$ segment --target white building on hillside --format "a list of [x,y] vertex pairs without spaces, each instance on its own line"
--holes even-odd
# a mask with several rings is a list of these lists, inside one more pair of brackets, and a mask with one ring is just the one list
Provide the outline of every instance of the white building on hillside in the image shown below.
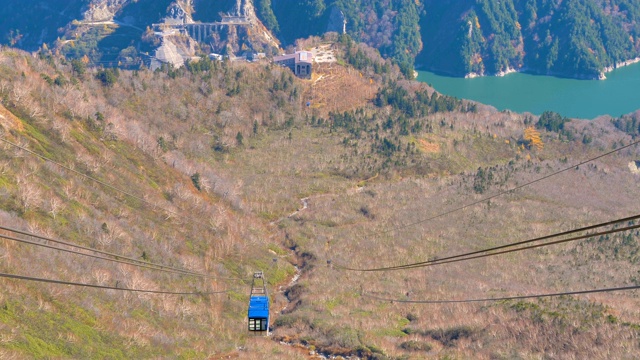
[[277,56],[273,58],[274,63],[290,68],[293,73],[297,76],[303,78],[310,78],[312,73],[312,69],[313,53],[308,51],[296,51],[294,54],[290,54],[281,56]]

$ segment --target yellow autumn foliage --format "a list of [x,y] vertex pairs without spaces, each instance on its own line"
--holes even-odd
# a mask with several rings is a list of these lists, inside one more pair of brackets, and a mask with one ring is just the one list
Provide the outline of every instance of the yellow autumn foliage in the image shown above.
[[544,148],[544,144],[540,137],[540,133],[533,127],[527,127],[524,131],[524,135],[523,137],[525,141],[526,141],[537,148],[535,149],[541,150]]

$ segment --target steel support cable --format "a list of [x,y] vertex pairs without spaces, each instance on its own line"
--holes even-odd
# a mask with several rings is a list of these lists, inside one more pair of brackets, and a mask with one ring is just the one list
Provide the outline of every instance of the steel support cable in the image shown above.
[[636,145],[640,143],[640,140],[639,140],[611,151],[570,166],[552,173],[533,180],[529,182],[516,186],[512,188],[481,199],[470,203],[433,216],[428,218],[416,221],[408,224],[377,232],[373,232],[362,236],[363,238],[366,237],[380,235],[421,224],[453,213],[479,204],[514,191],[555,176],[572,169],[607,156],[625,149]]
[[0,238],[4,238],[10,240],[29,244],[80,255],[114,262],[127,264],[135,266],[184,275],[208,278],[230,280],[240,280],[242,279],[220,277],[194,272],[187,270],[165,265],[149,262],[125,256],[96,249],[83,246],[52,238],[31,233],[17,229],[7,227],[0,225],[0,229],[20,234],[37,238],[42,240],[64,245],[112,257],[112,258],[91,254],[81,252],[49,245],[29,240],[16,238],[11,236],[0,234]]
[[143,268],[167,272],[180,274],[181,275],[187,275],[198,276],[202,277],[205,275],[195,275],[191,274],[155,266],[142,263],[137,263],[129,261],[116,258],[110,258],[98,255],[90,254],[85,253],[69,249],[62,248],[37,242],[29,240],[17,238],[11,236],[0,234],[0,238],[18,242],[42,247],[56,250],[69,253],[85,256],[92,258],[105,260],[118,263],[126,264]]
[[553,245],[574,241],[580,240],[592,237],[606,235],[614,233],[637,229],[640,228],[640,224],[628,227],[610,230],[597,233],[587,234],[571,238],[553,241],[551,242],[539,244],[518,248],[500,251],[499,252],[484,254],[468,257],[460,258],[444,261],[425,264],[401,267],[388,270],[401,270],[432,266],[439,265],[482,258],[505,254],[515,252],[543,247]]
[[[338,269],[352,271],[359,271],[366,272],[399,270],[403,269],[434,265],[436,264],[454,262],[449,260],[460,259],[455,261],[461,261],[471,259],[470,256],[483,253],[507,248],[526,244],[539,241],[546,240],[579,232],[591,230],[601,227],[613,225],[619,223],[640,219],[640,214],[632,216],[571,230],[517,242],[480,250],[460,254],[432,260],[408,264],[393,266],[365,269],[355,268],[338,265],[333,265]],[[599,235],[595,234],[587,235],[589,236],[568,239],[567,241],[571,241]],[[630,229],[614,229],[613,233]],[[555,243],[545,243],[540,246],[553,245]],[[518,248],[517,251],[529,248]],[[493,253],[494,256],[500,253]]]
[[[8,144],[23,150],[35,156],[76,174],[95,182],[108,188],[142,202],[155,208],[161,209],[168,213],[184,219],[194,224],[193,219],[179,214],[180,213],[175,212],[157,205],[143,198],[133,194],[125,190],[116,187],[103,181],[80,172],[56,161],[40,154],[27,148],[7,140],[3,137],[0,137],[0,141],[4,142]],[[201,225],[207,225],[201,223]]]
[[[0,141],[4,142],[27,152],[35,156],[74,173],[108,188],[126,195],[149,205],[155,208],[159,208],[167,212],[176,216],[181,217],[188,221],[193,223],[192,219],[181,215],[168,209],[160,207],[145,199],[100,180],[80,172],[31,150],[27,148],[14,143],[0,136]],[[239,280],[234,278],[230,278],[230,280]],[[122,257],[121,255],[110,255],[115,256]],[[98,250],[91,249],[91,251],[96,251]],[[204,275],[206,277],[210,277],[212,276]],[[74,246],[79,247],[76,245],[69,245]],[[135,259],[133,260],[140,261]]]
[[3,226],[0,225],[0,229],[33,237],[43,240],[76,248],[101,254],[113,257],[113,259],[104,257],[99,257],[84,253],[56,247],[26,240],[15,238],[0,234],[0,237],[15,241],[18,241],[35,245],[49,248],[102,259],[112,261],[124,263],[128,263],[132,265],[150,268],[163,269],[166,271],[181,273],[185,275],[189,275],[202,277],[206,277],[207,275],[173,267],[149,262],[100,250],[83,246],[52,238],[31,233],[24,231]]
[[376,295],[372,295],[362,292],[361,296],[380,301],[385,301],[403,303],[435,304],[463,303],[480,302],[500,301],[524,299],[549,297],[584,294],[633,290],[640,289],[640,285],[631,286],[608,288],[574,291],[570,291],[554,293],[529,295],[515,296],[492,298],[472,299],[450,300],[416,300],[398,299],[384,298]]
[[19,275],[3,273],[0,273],[0,277],[22,280],[57,284],[64,285],[68,285],[101,289],[117,290],[124,291],[159,294],[180,295],[209,295],[227,293],[229,290],[210,292],[176,292],[155,290],[135,289],[106,286],[82,283],[72,282],[59,280],[31,277]]
[[126,195],[130,197],[155,207],[156,205],[152,203],[147,200],[124,190],[118,188],[103,181],[80,172],[65,165],[55,161],[40,154],[27,148],[7,140],[3,137],[0,137],[0,141],[1,141],[25,151],[31,154],[44,160],[52,163],[64,169],[72,172],[85,178],[100,184],[115,191]]

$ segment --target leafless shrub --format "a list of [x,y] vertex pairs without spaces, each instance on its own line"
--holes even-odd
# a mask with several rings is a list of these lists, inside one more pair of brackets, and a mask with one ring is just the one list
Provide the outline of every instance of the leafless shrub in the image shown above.
[[23,180],[18,182],[18,196],[23,212],[37,207],[40,200],[40,192],[37,186]]
[[111,273],[105,270],[101,269],[97,269],[92,272],[93,277],[98,285],[106,285],[110,283],[112,278]]
[[10,96],[10,100],[19,106],[23,106],[23,102],[26,98],[28,96],[29,90],[25,87],[20,85],[14,84],[11,89]]
[[49,197],[49,199],[46,203],[46,206],[47,205],[45,210],[55,219],[57,215],[60,211],[64,210],[65,206],[63,202],[58,198],[54,196],[53,197]]

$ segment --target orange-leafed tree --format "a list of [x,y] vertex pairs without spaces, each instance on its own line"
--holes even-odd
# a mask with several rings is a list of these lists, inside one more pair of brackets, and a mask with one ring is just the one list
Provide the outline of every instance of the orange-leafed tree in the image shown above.
[[533,127],[527,127],[524,131],[523,139],[524,144],[529,148],[534,145],[536,149],[541,150],[544,148],[544,144],[542,140],[541,139],[539,131],[537,130]]

